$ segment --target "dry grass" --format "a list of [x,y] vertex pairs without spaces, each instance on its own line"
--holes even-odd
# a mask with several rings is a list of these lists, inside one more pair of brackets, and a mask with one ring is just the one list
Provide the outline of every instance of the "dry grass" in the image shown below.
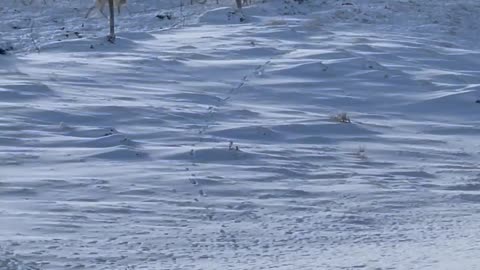
[[347,113],[343,112],[344,113],[340,113],[336,115],[332,116],[332,120],[337,121],[335,122],[346,123],[351,123],[350,117],[349,117]]

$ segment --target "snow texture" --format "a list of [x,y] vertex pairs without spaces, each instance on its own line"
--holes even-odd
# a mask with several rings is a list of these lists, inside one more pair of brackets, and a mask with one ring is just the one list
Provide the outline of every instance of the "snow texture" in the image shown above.
[[233,1],[210,1],[205,5],[177,0],[130,0],[117,21],[118,38],[114,45],[106,41],[107,20],[97,12],[92,18],[83,18],[92,2],[76,0],[3,0],[0,9],[0,221],[0,270],[16,270],[259,269],[436,269],[480,269],[480,119],[480,66],[479,25],[480,3],[472,0],[348,0],[258,1],[238,12]]

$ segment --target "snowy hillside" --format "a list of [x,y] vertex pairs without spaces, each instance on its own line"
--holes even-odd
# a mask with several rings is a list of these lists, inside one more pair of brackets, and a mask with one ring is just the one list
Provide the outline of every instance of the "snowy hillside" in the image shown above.
[[107,21],[99,14],[85,20],[90,1],[36,0],[26,7],[20,0],[6,0],[0,12],[0,101],[0,270],[51,270],[264,269],[480,269],[480,166],[480,42],[480,3],[472,0],[431,1],[397,0],[307,1],[272,0],[243,8],[243,15],[234,9],[233,1],[209,1],[206,5],[170,0],[132,0],[119,18],[117,44],[106,43]]

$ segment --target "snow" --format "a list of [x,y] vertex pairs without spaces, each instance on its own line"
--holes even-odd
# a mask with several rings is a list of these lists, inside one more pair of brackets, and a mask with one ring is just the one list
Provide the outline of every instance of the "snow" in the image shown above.
[[472,0],[421,1],[385,0],[338,1],[334,0],[296,2],[271,0],[235,11],[233,1],[211,1],[205,5],[170,0],[130,0],[128,10],[119,15],[117,44],[108,44],[106,20],[101,16],[84,19],[90,1],[35,0],[29,7],[16,0],[7,0],[0,9],[0,47],[8,51],[0,59],[0,270],[39,269],[46,270],[85,269],[480,269],[479,251],[480,151],[479,35],[478,20],[480,4]]

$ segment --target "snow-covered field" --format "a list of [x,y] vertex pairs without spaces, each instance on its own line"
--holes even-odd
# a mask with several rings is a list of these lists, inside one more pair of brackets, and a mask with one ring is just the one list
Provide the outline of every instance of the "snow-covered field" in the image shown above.
[[4,0],[0,9],[0,48],[8,51],[0,59],[0,270],[51,270],[264,269],[480,269],[480,18],[480,4],[473,0],[412,0],[304,1],[303,5],[287,0],[272,0],[245,8],[243,24],[228,0],[193,6],[178,0],[132,0],[118,22],[117,44],[106,43],[107,27],[105,17],[84,18],[91,1],[34,0],[32,6],[24,6],[20,0]]

